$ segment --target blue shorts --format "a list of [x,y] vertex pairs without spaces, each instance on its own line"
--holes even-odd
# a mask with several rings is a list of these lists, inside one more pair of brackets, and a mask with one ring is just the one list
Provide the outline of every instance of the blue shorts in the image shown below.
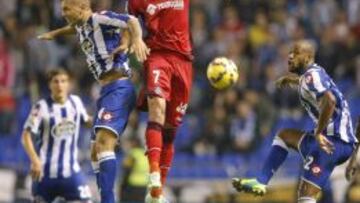
[[321,189],[325,186],[334,168],[348,160],[352,153],[354,149],[354,144],[346,143],[338,138],[327,136],[327,137],[334,145],[335,149],[333,154],[328,154],[321,149],[313,134],[314,133],[305,133],[299,142],[298,148],[301,155],[304,161],[302,171],[301,177],[303,181],[307,182]]
[[126,127],[130,113],[134,109],[136,101],[136,97],[135,88],[133,84],[130,80],[126,79],[124,80],[118,80],[103,86],[100,93],[100,97],[97,102],[97,110],[94,119],[94,130],[91,141],[95,141],[96,131],[101,128],[104,128],[109,130],[119,137],[122,134]]
[[75,174],[68,178],[60,178],[52,179],[44,177],[40,182],[33,182],[32,187],[32,193],[35,199],[35,203],[42,202],[40,203],[47,202],[52,202],[58,197],[65,199],[67,201],[83,201],[90,200],[91,196],[90,189],[86,183],[84,175],[80,172]]

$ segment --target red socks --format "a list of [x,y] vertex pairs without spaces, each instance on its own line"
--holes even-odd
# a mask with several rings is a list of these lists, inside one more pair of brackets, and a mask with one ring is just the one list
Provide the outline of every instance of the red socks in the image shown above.
[[[154,122],[149,122],[147,127],[145,137],[146,135],[147,154],[150,167],[150,173],[155,172],[160,172],[161,176],[161,182],[163,186],[165,184],[168,172],[171,166],[174,154],[174,141],[176,130],[172,129],[163,130],[163,126],[161,124]],[[162,192],[162,188],[160,188],[151,190],[151,196],[155,197],[159,197]]]
[[170,169],[173,158],[174,152],[174,145],[172,144],[164,144],[162,149],[161,156],[160,166],[161,174],[161,180],[163,186],[165,184],[168,172]]
[[159,163],[160,165],[160,160],[162,145],[162,130],[163,126],[161,124],[154,122],[148,122],[148,124],[145,135],[146,139],[147,150],[147,154],[150,167],[150,173],[155,172],[159,172],[160,170]]
[[170,169],[172,162],[174,154],[174,142],[176,131],[175,129],[164,129],[163,132],[162,136],[163,138],[163,144],[161,154],[160,164],[161,176],[161,180],[163,186],[165,184],[168,172]]

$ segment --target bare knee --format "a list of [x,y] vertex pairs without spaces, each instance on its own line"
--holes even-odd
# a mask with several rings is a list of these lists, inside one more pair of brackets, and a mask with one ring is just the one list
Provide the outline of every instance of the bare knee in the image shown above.
[[277,133],[277,137],[281,139],[287,146],[287,147],[291,148],[295,150],[297,150],[298,144],[300,140],[303,135],[303,132],[295,129],[282,129]]
[[316,202],[316,198],[317,198],[321,191],[321,189],[307,182],[303,181],[301,181],[299,186],[298,193],[298,202],[302,203],[302,202],[306,203],[307,202]]
[[95,151],[98,153],[106,151],[114,151],[115,149],[116,144],[117,140],[117,136],[111,131],[106,129],[99,129],[96,134],[96,146]]
[[165,121],[166,100],[164,98],[156,97],[148,97],[148,101],[149,117],[149,121],[150,121],[158,123],[162,125],[164,125]]
[[286,139],[287,141],[289,134],[291,137],[290,133],[291,135],[291,131],[288,129],[283,129],[279,131],[277,135],[278,137],[285,141]]

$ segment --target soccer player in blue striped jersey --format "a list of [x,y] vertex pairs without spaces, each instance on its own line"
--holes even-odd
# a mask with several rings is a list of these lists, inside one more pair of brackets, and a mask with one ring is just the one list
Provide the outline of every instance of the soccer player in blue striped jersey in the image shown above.
[[101,202],[111,203],[115,202],[113,189],[116,178],[116,159],[114,150],[119,137],[123,132],[126,126],[129,115],[135,105],[135,88],[129,78],[130,74],[127,55],[124,51],[128,48],[128,44],[122,41],[122,30],[129,30],[130,48],[140,62],[144,61],[149,53],[149,51],[142,39],[142,32],[141,27],[137,19],[131,15],[114,13],[110,11],[105,11],[98,13],[92,12],[89,0],[61,0],[62,13],[69,25],[64,27],[39,36],[40,39],[52,39],[60,35],[77,33],[81,47],[85,55],[90,70],[102,86],[101,95],[97,103],[97,112],[94,124],[94,133],[91,159],[92,157],[94,171],[96,175],[101,197]]
[[[92,125],[92,118],[88,115],[80,98],[75,95],[69,95],[70,82],[68,73],[62,69],[56,69],[48,72],[48,82],[51,93],[50,97],[38,101],[33,107],[24,127],[22,142],[27,153],[31,161],[31,175],[33,179],[33,184],[32,191],[36,202],[51,202],[58,197],[64,198],[68,202],[89,202],[91,195],[89,188],[81,171],[78,161],[78,142],[81,123],[85,123],[88,127]],[[32,140],[36,141],[35,146]]]
[[233,178],[233,186],[239,191],[244,191],[258,195],[262,195],[266,193],[266,187],[271,178],[286,158],[289,150],[291,148],[299,152],[303,159],[303,165],[298,194],[298,203],[316,203],[316,198],[326,184],[334,168],[348,160],[354,152],[355,145],[358,141],[354,135],[351,118],[348,105],[343,95],[333,81],[322,67],[314,63],[315,49],[313,44],[310,41],[302,40],[295,43],[289,55],[289,70],[292,74],[283,77],[276,81],[278,87],[297,87],[302,105],[313,120],[316,126],[314,130],[307,132],[296,129],[282,129],[275,138],[272,145],[270,153],[265,161],[262,169],[255,178],[245,179]]

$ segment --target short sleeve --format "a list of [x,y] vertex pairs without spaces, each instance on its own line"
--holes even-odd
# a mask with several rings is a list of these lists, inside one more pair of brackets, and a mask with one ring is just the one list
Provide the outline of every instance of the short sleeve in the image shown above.
[[83,122],[85,122],[89,121],[89,116],[82,101],[80,99],[80,107],[81,105],[80,110],[81,118]]
[[34,134],[38,134],[41,124],[43,121],[43,110],[39,101],[38,103],[33,106],[29,115],[26,121],[24,126],[24,130],[27,130]]
[[95,17],[96,21],[100,24],[107,25],[109,25],[121,28],[127,28],[128,26],[128,21],[131,17],[130,15],[126,14],[120,14],[113,12],[108,11],[104,11],[99,14],[96,14]]
[[127,7],[128,13],[135,16],[139,16],[140,13],[138,12],[139,6],[139,0],[128,0],[128,4]]
[[83,103],[80,97],[73,95],[73,98],[75,102],[76,106],[77,109],[80,115],[82,123],[83,122],[87,122],[89,120],[89,116]]
[[308,89],[315,94],[317,98],[321,97],[326,91],[330,89],[330,84],[331,84],[327,76],[326,75],[319,71],[312,71],[310,72],[305,74],[305,83]]

